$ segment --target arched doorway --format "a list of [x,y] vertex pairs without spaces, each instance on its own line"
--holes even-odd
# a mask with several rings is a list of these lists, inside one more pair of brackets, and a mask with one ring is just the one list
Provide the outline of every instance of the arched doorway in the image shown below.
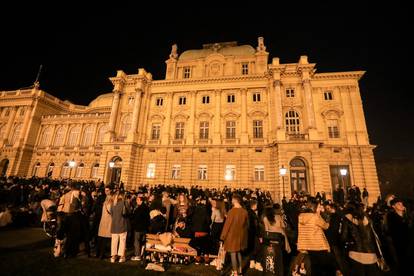
[[54,162],[53,162],[49,163],[49,164],[46,171],[46,177],[51,177],[53,173],[54,166],[55,166]]
[[122,158],[118,156],[116,156],[112,158],[108,164],[109,168],[108,173],[108,179],[110,183],[114,183],[118,184],[120,183],[122,168]]
[[32,176],[36,177],[38,173],[40,166],[40,162],[36,162],[35,166],[34,164],[33,172]]
[[292,159],[289,164],[290,166],[290,170],[291,192],[293,193],[294,191],[299,192],[308,193],[307,172],[306,164],[305,163],[303,159],[295,157],[297,158]]
[[3,159],[0,163],[0,177],[1,177],[5,176],[8,168],[9,162],[9,160],[7,159]]

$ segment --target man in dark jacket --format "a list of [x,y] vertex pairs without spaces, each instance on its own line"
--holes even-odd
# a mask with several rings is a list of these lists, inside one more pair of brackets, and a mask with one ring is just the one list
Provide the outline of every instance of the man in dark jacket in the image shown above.
[[191,229],[194,234],[194,238],[191,242],[192,246],[197,249],[198,255],[196,259],[196,263],[200,261],[200,256],[208,252],[209,242],[209,233],[211,221],[211,218],[208,212],[206,205],[206,199],[201,197],[197,197],[196,202],[197,202],[192,214],[191,219]]
[[143,200],[143,196],[137,196],[136,201],[137,205],[133,211],[131,219],[131,225],[134,232],[134,242],[135,256],[132,257],[131,260],[136,261],[140,261],[142,254],[142,248],[144,244],[145,240],[145,236],[148,231],[149,225],[150,225],[150,221],[149,208]]

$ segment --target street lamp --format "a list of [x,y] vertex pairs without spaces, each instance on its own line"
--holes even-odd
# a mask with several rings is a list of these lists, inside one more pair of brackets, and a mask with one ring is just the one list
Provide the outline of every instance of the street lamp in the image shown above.
[[348,171],[346,170],[348,169],[343,168],[341,170],[340,168],[340,173],[342,177],[342,185],[344,186],[344,190],[347,191],[347,187],[344,181],[344,177],[346,176]]
[[109,167],[112,168],[115,166],[115,162],[114,161],[110,161],[109,163]]
[[287,170],[282,164],[282,166],[279,170],[279,172],[282,177],[282,185],[283,193],[283,197],[285,197],[285,189],[284,178],[285,174],[286,176]]
[[70,172],[69,177],[70,179],[72,174],[72,170],[76,165],[76,163],[73,158],[71,161],[69,161]]

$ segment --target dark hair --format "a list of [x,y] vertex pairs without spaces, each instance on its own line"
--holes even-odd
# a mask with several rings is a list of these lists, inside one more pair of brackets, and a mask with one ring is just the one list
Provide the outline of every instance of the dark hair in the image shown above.
[[270,206],[269,206],[265,208],[264,213],[265,216],[271,225],[275,224],[276,220],[275,217],[276,213],[274,208]]
[[251,207],[258,204],[257,200],[254,200],[254,199],[250,201],[250,207]]
[[233,199],[237,200],[239,204],[242,204],[242,199],[240,195],[238,194],[233,194],[232,196],[232,200]]

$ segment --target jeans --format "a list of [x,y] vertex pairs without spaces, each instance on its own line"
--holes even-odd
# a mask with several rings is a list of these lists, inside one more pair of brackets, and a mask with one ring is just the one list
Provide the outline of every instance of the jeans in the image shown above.
[[135,230],[134,235],[134,248],[135,256],[141,256],[141,251],[143,246],[145,242],[145,238],[146,234],[145,232],[136,232]]
[[126,244],[127,232],[123,232],[123,233],[112,234],[111,243],[111,256],[116,256],[125,257]]

